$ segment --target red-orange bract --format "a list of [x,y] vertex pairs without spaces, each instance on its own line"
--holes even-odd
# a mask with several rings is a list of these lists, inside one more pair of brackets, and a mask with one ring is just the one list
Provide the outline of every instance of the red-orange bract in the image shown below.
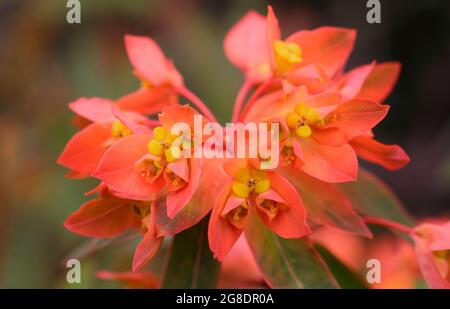
[[[224,48],[229,61],[244,72],[245,80],[234,105],[233,121],[279,123],[281,130],[279,145],[280,166],[270,170],[264,169],[260,158],[198,158],[191,155],[205,143],[204,135],[194,136],[173,132],[174,124],[182,122],[193,131],[194,115],[203,115],[201,127],[215,118],[204,103],[186,88],[180,73],[151,38],[129,35],[125,36],[125,47],[135,74],[142,83],[140,89],[115,101],[101,98],[81,98],[68,105],[77,115],[77,123],[82,128],[68,143],[57,162],[71,169],[71,177],[95,177],[102,183],[91,192],[99,195],[68,217],[64,225],[72,232],[89,237],[114,237],[134,228],[143,236],[136,249],[132,265],[133,272],[141,269],[156,255],[165,237],[173,237],[192,227],[209,215],[208,240],[211,251],[220,262],[225,259],[241,235],[260,222],[279,238],[286,239],[307,238],[320,225],[369,238],[373,236],[359,212],[352,208],[351,200],[335,183],[356,181],[358,173],[358,156],[393,171],[409,163],[409,158],[400,146],[383,144],[375,140],[372,129],[383,120],[390,108],[384,102],[396,83],[401,65],[395,62],[371,63],[343,72],[355,42],[356,30],[330,27],[299,31],[283,39],[276,16],[269,5],[267,17],[251,11],[233,26],[225,37]],[[432,287],[448,287],[449,230],[447,226],[422,225],[415,229],[414,239],[419,262],[426,279]],[[153,275],[144,271],[133,273],[100,272],[99,277],[155,288],[161,284]],[[184,96],[193,106],[178,104],[178,95]],[[244,259],[255,262],[247,247]],[[263,280],[264,276],[256,272],[255,277]],[[387,226],[397,226],[386,221]]]

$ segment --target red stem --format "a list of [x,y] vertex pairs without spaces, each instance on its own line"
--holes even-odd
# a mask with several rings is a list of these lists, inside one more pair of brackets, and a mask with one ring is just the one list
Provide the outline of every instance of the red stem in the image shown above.
[[247,95],[249,90],[253,87],[254,82],[250,79],[246,79],[243,84],[239,91],[234,104],[232,118],[232,122],[236,122],[237,121],[245,99]]
[[271,86],[274,80],[272,79],[268,79],[270,80],[267,80],[258,87],[254,92],[248,101],[247,105],[245,106],[244,110],[241,114],[240,120],[244,119],[246,115],[255,101],[267,88]]
[[414,233],[413,229],[407,226],[400,223],[388,220],[375,217],[365,217],[363,218],[366,223],[378,225],[383,226],[405,233],[410,234]]
[[216,122],[217,122],[216,118],[215,117],[203,101],[199,98],[192,92],[190,90],[183,86],[182,86],[177,89],[179,94],[184,97],[196,106],[203,115],[211,121]]

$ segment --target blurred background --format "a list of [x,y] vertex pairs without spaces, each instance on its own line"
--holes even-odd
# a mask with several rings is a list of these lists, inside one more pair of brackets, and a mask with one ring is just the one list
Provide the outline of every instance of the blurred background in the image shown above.
[[[92,181],[77,181],[64,179],[65,170],[54,162],[75,130],[70,124],[71,113],[66,104],[81,96],[95,96],[116,98],[137,88],[139,84],[132,74],[123,44],[123,36],[127,33],[153,36],[185,77],[186,84],[203,99],[223,123],[229,119],[234,98],[242,80],[241,74],[227,62],[223,52],[222,43],[227,30],[251,8],[265,15],[267,3],[273,4],[285,36],[295,31],[326,25],[350,27],[358,29],[358,38],[347,68],[368,63],[375,59],[379,61],[399,60],[403,65],[401,77],[393,93],[386,102],[392,106],[388,117],[375,131],[379,141],[402,144],[411,157],[411,164],[398,172],[388,172],[369,164],[361,163],[389,183],[413,215],[419,218],[448,214],[450,207],[450,2],[433,0],[413,1],[381,1],[382,24],[366,23],[366,0],[296,1],[272,1],[250,0],[244,1],[158,0],[81,0],[81,24],[67,24],[66,19],[66,0],[0,0],[0,288],[38,288],[67,287],[62,260],[75,248],[83,251],[86,240],[63,229],[63,220],[88,199],[82,194],[96,184]],[[129,269],[132,245],[113,246],[83,261],[83,287],[112,287],[118,285],[94,278],[97,269]]]

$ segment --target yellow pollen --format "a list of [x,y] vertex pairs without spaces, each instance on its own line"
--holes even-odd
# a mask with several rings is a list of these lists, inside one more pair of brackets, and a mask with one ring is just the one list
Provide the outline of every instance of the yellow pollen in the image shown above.
[[150,88],[152,87],[151,83],[147,80],[141,80],[141,87],[146,88]]
[[165,157],[167,162],[170,163],[174,162],[179,157],[180,153],[181,153],[179,148],[173,146],[165,150]]
[[111,135],[117,138],[121,138],[132,134],[132,131],[127,127],[120,121],[118,120],[116,120],[112,123],[111,128]]
[[300,125],[295,131],[296,135],[300,137],[306,138],[311,136],[312,132],[310,127],[307,125]]
[[162,126],[158,126],[153,129],[153,138],[159,141],[164,141],[166,138],[168,134],[167,130],[163,127]]
[[291,70],[294,66],[302,61],[302,53],[301,49],[299,45],[295,43],[289,43],[279,40],[278,40],[273,43],[274,53],[275,51],[275,57],[276,69],[279,74],[285,73]]
[[320,119],[320,115],[317,111],[317,110],[313,108],[309,108],[306,113],[305,117],[308,123],[315,123],[319,121]]
[[266,192],[270,187],[270,183],[268,179],[265,179],[260,181],[255,184],[255,191],[258,195],[259,194]]
[[296,135],[300,137],[306,138],[311,136],[312,131],[310,126],[322,121],[319,113],[315,108],[310,107],[303,103],[299,103],[301,104],[296,105],[294,112],[288,113],[285,119],[287,124],[290,129],[294,130]]
[[269,221],[271,221],[275,218],[279,211],[278,203],[276,203],[273,201],[267,200],[263,200],[260,205],[262,207],[268,210],[268,212],[266,212],[267,217],[268,215]]
[[241,198],[246,198],[249,196],[250,190],[246,184],[240,182],[234,181],[232,185],[232,190],[235,195]]
[[294,129],[297,128],[298,124],[301,120],[297,113],[293,112],[290,112],[286,117],[286,121],[287,125],[290,129]]
[[178,136],[170,134],[171,133],[168,133],[164,140],[167,145],[171,145],[178,137]]
[[301,117],[305,117],[309,108],[306,104],[302,103],[298,104],[297,104],[295,108],[295,113]]
[[260,170],[254,169],[250,170],[246,168],[242,168],[236,172],[232,186],[232,190],[235,195],[242,198],[247,198],[252,191],[258,194],[266,192],[270,187],[270,182],[267,178],[265,172]]
[[153,155],[157,156],[161,156],[163,152],[164,148],[164,147],[161,142],[155,139],[152,139],[148,144],[148,151]]

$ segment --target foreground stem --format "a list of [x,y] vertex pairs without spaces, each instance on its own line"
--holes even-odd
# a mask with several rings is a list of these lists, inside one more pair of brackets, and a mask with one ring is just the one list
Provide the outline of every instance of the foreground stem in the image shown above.
[[203,101],[196,95],[188,89],[183,86],[177,89],[179,94],[184,97],[197,107],[202,114],[211,121],[216,122],[217,122],[216,118],[215,117]]
[[385,219],[383,219],[375,217],[365,217],[363,218],[365,223],[373,224],[382,226],[408,234],[413,234],[414,232],[415,231],[411,228],[403,224]]
[[246,79],[240,89],[236,98],[235,103],[233,108],[232,121],[232,122],[236,122],[238,120],[240,111],[242,110],[243,104],[248,92],[253,86],[254,82],[250,79]]

